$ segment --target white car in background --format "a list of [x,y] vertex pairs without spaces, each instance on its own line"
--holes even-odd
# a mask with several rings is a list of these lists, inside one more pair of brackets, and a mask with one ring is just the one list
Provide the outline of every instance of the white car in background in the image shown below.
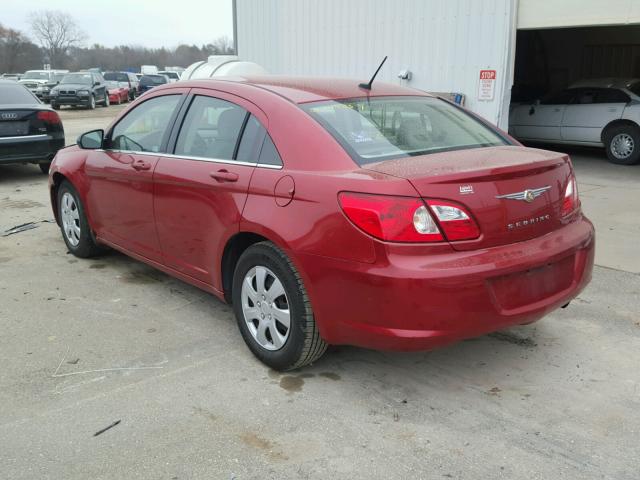
[[512,104],[509,119],[509,133],[518,139],[527,142],[538,142],[605,147],[608,159],[613,163],[627,165],[638,163],[640,159],[640,79],[620,79],[609,78],[581,81],[558,93],[552,94],[532,104]]

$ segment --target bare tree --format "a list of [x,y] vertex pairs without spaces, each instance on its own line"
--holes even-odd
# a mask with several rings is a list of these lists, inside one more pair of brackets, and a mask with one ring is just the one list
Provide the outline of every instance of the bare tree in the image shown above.
[[48,55],[51,66],[59,68],[64,65],[66,54],[70,48],[78,46],[86,39],[86,35],[77,25],[72,16],[65,12],[56,10],[43,10],[45,11],[32,12],[29,16],[29,21],[32,32]]
[[227,36],[220,36],[211,43],[204,47],[211,49],[215,54],[234,54],[234,48],[233,41]]

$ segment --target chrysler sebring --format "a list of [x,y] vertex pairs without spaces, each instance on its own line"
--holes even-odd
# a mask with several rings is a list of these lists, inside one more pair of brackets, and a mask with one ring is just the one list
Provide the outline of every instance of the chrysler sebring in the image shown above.
[[124,110],[108,129],[86,132],[75,145],[59,151],[51,167],[49,185],[54,212],[68,250],[78,257],[89,257],[109,246],[232,303],[241,334],[251,351],[264,363],[278,370],[295,369],[318,359],[330,343],[393,350],[427,349],[515,325],[531,323],[557,308],[568,304],[590,281],[594,255],[594,227],[582,213],[571,161],[563,154],[524,147],[504,133],[456,105],[412,89],[377,82],[369,90],[353,80],[270,77],[195,80],[156,87]]

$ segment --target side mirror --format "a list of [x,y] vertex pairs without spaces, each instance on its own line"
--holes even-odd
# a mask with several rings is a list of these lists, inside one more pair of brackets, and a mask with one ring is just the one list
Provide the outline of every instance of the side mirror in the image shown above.
[[77,145],[84,149],[98,149],[102,148],[104,137],[104,130],[100,129],[90,131],[83,134],[78,137],[77,141]]
[[538,106],[539,105],[541,104],[541,100],[540,99],[536,99],[534,103],[534,105]]
[[93,86],[97,86],[100,85],[100,82],[96,81],[97,82],[94,82]]

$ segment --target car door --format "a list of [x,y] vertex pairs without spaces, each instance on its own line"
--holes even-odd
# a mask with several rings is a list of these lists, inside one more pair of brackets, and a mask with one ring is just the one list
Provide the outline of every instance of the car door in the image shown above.
[[246,100],[221,92],[208,90],[194,90],[179,131],[175,135],[175,145],[171,155],[164,155],[159,159],[154,176],[155,191],[154,202],[156,225],[165,264],[170,267],[221,290],[216,274],[220,269],[221,256],[227,240],[239,230],[239,224],[252,174],[257,163],[256,142],[260,124],[255,115],[266,121],[264,113]]
[[545,98],[537,104],[527,105],[520,105],[514,109],[514,117],[512,121],[513,131],[517,138],[529,140],[548,141],[554,141],[561,140],[561,129],[562,121],[565,109],[572,97],[572,90],[566,90],[557,94],[551,95]]
[[161,251],[155,227],[153,209],[153,172],[158,160],[158,156],[166,147],[170,129],[188,89],[176,89],[159,95],[151,96],[124,115],[105,136],[105,149],[90,152],[85,165],[85,169],[89,182],[87,202],[94,229],[99,237],[131,252],[155,261],[161,261]]
[[603,128],[612,121],[621,118],[625,107],[630,100],[629,96],[621,90],[610,88],[583,88],[567,107],[563,119],[561,132],[563,140],[574,142],[601,143],[601,136]]

